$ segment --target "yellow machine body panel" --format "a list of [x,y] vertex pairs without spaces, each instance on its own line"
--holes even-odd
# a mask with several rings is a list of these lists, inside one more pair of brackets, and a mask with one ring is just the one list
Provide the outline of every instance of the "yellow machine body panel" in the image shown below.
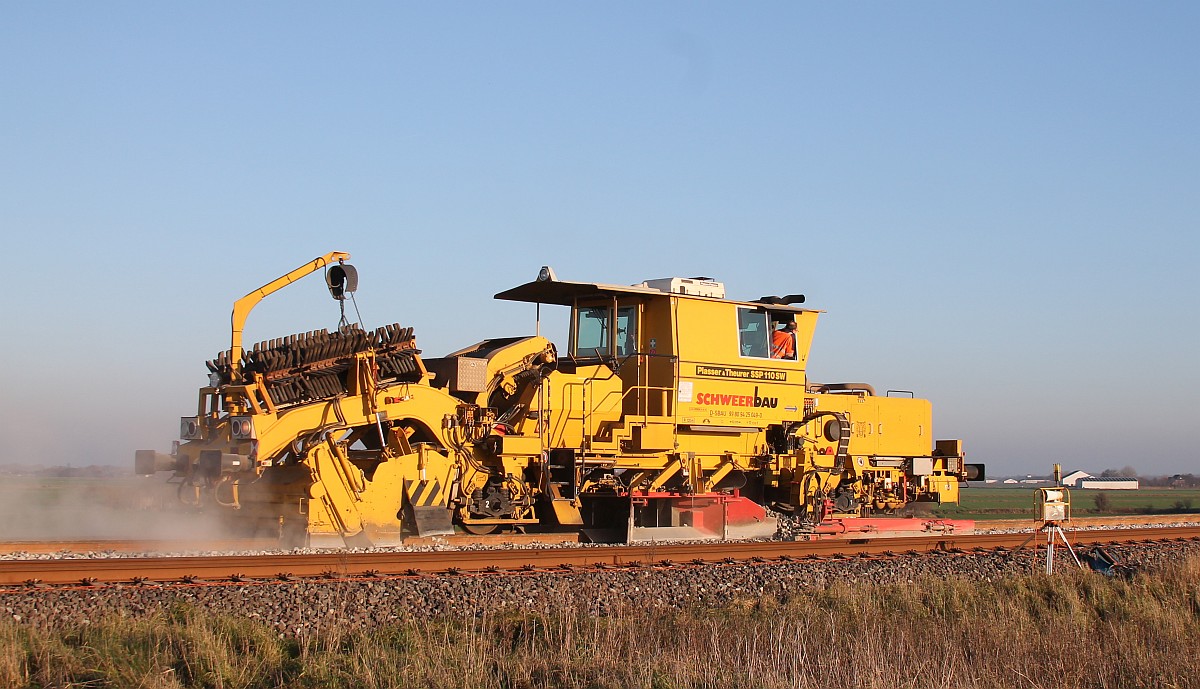
[[[533,412],[545,411],[548,429],[543,443],[539,443],[538,452],[549,447],[592,447],[598,444],[610,443],[611,433],[604,433],[622,417],[622,381],[605,365],[583,366],[574,373],[554,375],[544,394],[535,398],[530,406]],[[532,426],[526,425],[523,430]]]
[[700,298],[677,298],[678,331],[692,336],[681,339],[678,347],[679,375],[677,384],[678,422],[697,431],[703,426],[732,427],[764,430],[769,426],[799,419],[805,395],[805,366],[817,316],[815,310],[789,313],[799,327],[794,334],[797,357],[790,359],[772,358],[770,351],[772,329],[768,312],[760,305],[739,304]]
[[[932,407],[928,400],[899,397],[881,397],[860,392],[845,394],[813,394],[816,409],[846,414],[851,434],[849,450],[850,455],[912,457],[930,454],[931,442]],[[807,429],[813,438],[820,436],[823,429],[819,419],[809,423]]]

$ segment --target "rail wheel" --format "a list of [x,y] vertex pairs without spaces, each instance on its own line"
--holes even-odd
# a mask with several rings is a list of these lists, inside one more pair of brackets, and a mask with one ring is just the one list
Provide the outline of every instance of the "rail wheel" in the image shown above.
[[464,530],[473,535],[488,535],[498,532],[500,525],[498,524],[467,524],[465,523],[461,525]]

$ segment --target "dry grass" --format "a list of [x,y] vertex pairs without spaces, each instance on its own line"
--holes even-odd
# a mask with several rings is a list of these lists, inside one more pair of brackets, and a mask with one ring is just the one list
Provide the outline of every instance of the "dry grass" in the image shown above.
[[1125,581],[1079,572],[979,582],[960,578],[868,587],[840,584],[821,591],[797,591],[788,598],[734,601],[722,609],[677,611],[631,599],[623,611],[597,619],[571,598],[568,579],[552,594],[562,612],[552,615],[512,612],[423,620],[370,630],[331,628],[303,638],[284,637],[265,625],[230,617],[208,617],[186,608],[144,619],[115,618],[96,624],[57,629],[35,629],[11,623],[0,624],[0,685],[11,687],[207,687],[211,688],[276,687],[682,688],[913,687],[1186,687],[1200,683],[1200,559]]

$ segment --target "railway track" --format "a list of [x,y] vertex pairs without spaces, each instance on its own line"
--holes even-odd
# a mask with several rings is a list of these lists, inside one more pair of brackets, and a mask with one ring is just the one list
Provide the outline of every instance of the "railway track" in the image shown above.
[[[1087,528],[1092,529],[1119,528],[1154,525],[1188,525],[1200,522],[1200,514],[1171,514],[1169,515],[1135,515],[1088,517],[1073,517],[1070,522],[1070,526],[1075,529]],[[1022,519],[984,520],[976,520],[975,525],[976,530],[1022,529],[1030,529],[1035,522],[1031,516]]]
[[[949,553],[1011,550],[1025,545],[1032,548],[1044,547],[1045,537],[1026,532],[989,534],[944,534],[886,538],[851,538],[802,541],[720,542],[589,547],[458,550],[431,552],[392,551],[374,552],[327,551],[321,553],[15,560],[0,560],[0,586],[12,591],[35,585],[90,586],[106,584],[216,584],[320,578],[334,580],[438,574],[457,575],[530,572],[592,567],[604,568],[716,563],[789,561],[794,559],[869,556],[883,557],[912,553]],[[1073,531],[1070,538],[1077,547],[1105,544],[1200,540],[1200,526]]]
[[[279,550],[277,539],[158,539],[111,539],[63,540],[25,539],[0,542],[0,557],[16,554],[41,555],[61,554],[73,556],[115,553],[144,553],[171,554],[262,551]],[[512,545],[524,547],[535,544],[572,544],[580,542],[578,533],[533,533],[529,534],[474,535],[466,534],[431,537],[406,537],[399,546],[440,546],[463,547]],[[1072,520],[1072,527],[1080,529],[1122,529],[1134,526],[1190,525],[1200,522],[1200,515],[1135,515],[1116,517],[1085,517]],[[1029,518],[1024,519],[982,520],[975,522],[975,531],[1032,531],[1036,522]],[[830,533],[824,537],[837,537],[847,535]]]

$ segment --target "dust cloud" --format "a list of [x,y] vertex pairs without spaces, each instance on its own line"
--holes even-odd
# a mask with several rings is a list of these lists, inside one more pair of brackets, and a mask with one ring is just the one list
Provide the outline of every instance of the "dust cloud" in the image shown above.
[[168,482],[168,474],[145,477],[123,472],[78,470],[62,471],[46,470],[22,471],[0,466],[0,540],[12,542],[31,541],[144,540],[185,543],[232,538],[236,535],[224,526],[223,511],[214,505],[202,510],[185,505],[177,498],[178,482]]

